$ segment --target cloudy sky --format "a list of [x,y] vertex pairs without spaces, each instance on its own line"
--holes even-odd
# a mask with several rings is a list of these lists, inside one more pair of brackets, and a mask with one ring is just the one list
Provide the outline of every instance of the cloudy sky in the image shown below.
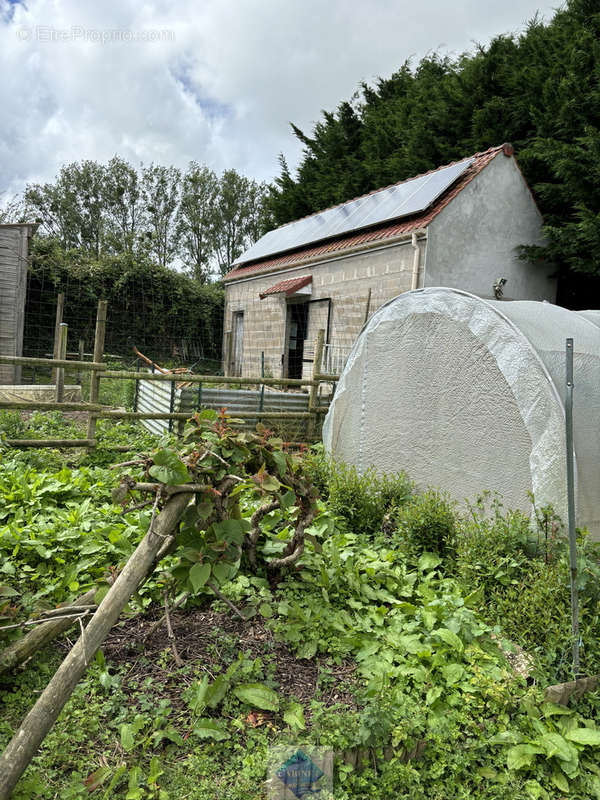
[[152,161],[183,166],[192,158],[219,171],[230,166],[255,179],[271,179],[277,172],[277,154],[282,151],[293,167],[300,152],[289,128],[289,120],[308,130],[323,109],[331,109],[353,93],[359,83],[391,74],[406,59],[439,49],[455,54],[487,41],[498,32],[519,32],[537,11],[547,20],[561,3],[542,0],[362,0],[169,0],[0,0],[0,192],[18,192],[27,181],[51,179],[62,163],[87,158],[105,161],[116,153],[134,163]]

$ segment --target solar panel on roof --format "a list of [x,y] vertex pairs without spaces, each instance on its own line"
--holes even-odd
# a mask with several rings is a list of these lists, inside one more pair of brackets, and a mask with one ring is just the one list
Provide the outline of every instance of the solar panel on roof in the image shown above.
[[237,260],[238,264],[270,256],[347,233],[415,214],[424,211],[472,165],[474,159],[470,158],[436,171],[378,191],[336,207],[318,213],[283,226],[266,234],[254,244]]

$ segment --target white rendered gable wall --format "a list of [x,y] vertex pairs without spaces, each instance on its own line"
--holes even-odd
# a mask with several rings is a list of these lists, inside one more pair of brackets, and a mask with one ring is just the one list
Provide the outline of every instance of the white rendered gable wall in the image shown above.
[[485,298],[494,299],[493,284],[501,276],[507,279],[504,289],[504,299],[556,302],[556,281],[551,277],[552,267],[545,264],[534,264],[518,259],[517,246],[524,244],[543,244],[541,215],[514,158],[500,152],[440,213],[428,227],[428,244],[424,283],[425,287],[444,286],[464,290]]

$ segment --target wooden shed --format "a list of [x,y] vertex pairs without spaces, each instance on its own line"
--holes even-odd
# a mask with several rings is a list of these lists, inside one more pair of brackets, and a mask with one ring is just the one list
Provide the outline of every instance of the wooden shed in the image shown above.
[[[17,223],[13,224],[0,224],[0,355],[22,356],[25,301],[26,295],[29,242],[37,227],[36,223]],[[0,364],[0,385],[17,384],[21,382],[21,367]]]

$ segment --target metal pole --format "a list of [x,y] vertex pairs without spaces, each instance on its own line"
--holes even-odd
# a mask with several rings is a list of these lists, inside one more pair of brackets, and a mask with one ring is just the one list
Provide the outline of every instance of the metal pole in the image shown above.
[[367,298],[365,311],[364,322],[365,326],[368,321],[369,317],[371,300],[372,290],[373,289],[369,288]]
[[567,462],[568,521],[570,570],[571,582],[572,647],[573,655],[573,667],[575,678],[579,673],[579,621],[577,579],[577,556],[575,518],[575,487],[573,439],[573,391],[574,387],[573,372],[573,338],[566,338],[566,401],[565,405]]
[[197,409],[198,413],[201,409],[202,405],[202,383],[201,381],[198,385],[197,396]]

